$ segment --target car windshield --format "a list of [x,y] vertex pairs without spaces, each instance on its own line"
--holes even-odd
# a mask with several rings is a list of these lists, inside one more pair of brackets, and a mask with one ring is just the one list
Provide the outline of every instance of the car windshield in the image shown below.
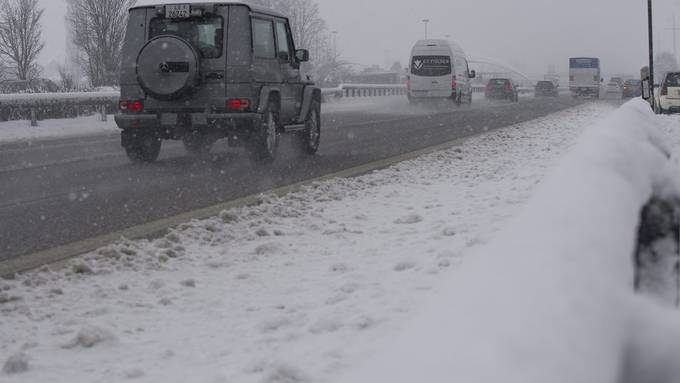
[[490,85],[499,86],[505,86],[509,84],[510,82],[509,80],[505,79],[491,79],[489,83]]
[[668,73],[665,80],[665,84],[669,86],[680,86],[680,73]]
[[0,383],[680,383],[680,56],[677,45],[680,0],[0,0]]
[[179,19],[155,18],[150,22],[149,37],[152,38],[164,35],[172,35],[180,37],[191,43],[198,51],[203,58],[218,58],[222,55],[224,36],[223,17],[199,17],[201,18]]

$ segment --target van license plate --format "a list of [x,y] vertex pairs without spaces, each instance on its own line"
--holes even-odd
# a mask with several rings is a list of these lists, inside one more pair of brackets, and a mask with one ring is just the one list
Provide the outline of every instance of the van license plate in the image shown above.
[[165,12],[165,17],[172,19],[183,19],[191,17],[191,6],[188,4],[178,4],[180,5],[174,4],[176,5],[166,5]]

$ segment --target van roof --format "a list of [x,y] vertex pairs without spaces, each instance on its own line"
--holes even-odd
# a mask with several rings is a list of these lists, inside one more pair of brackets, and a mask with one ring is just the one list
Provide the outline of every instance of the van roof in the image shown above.
[[452,52],[465,57],[465,53],[461,47],[456,43],[452,41],[443,39],[425,39],[423,40],[418,40],[415,45],[413,49],[422,48],[435,48],[437,47],[446,49],[450,49]]
[[256,6],[249,4],[241,2],[224,2],[216,1],[214,2],[188,3],[177,2],[167,3],[160,3],[145,5],[135,6],[129,9],[131,10],[135,9],[154,8],[167,5],[189,4],[193,6],[202,7],[214,5],[223,6],[229,6],[233,5],[244,6],[248,8],[253,12],[261,13],[273,16],[284,18],[288,18],[288,17],[279,12],[269,8]]

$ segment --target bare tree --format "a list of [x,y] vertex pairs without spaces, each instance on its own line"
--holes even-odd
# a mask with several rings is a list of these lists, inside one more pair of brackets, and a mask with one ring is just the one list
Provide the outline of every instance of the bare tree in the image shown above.
[[27,80],[39,75],[40,69],[36,62],[38,56],[43,49],[41,18],[44,10],[38,7],[38,0],[2,0],[0,12],[0,55],[16,66],[16,77],[21,80]]
[[120,65],[120,57],[126,29],[128,14],[128,9],[136,4],[137,0],[67,0],[68,6],[66,19],[72,42],[77,50],[76,60],[88,77],[94,87],[116,85],[119,81],[118,76]]
[[76,90],[76,83],[74,75],[72,71],[65,65],[60,65],[58,69],[60,78],[60,82],[59,85],[62,91],[67,92]]

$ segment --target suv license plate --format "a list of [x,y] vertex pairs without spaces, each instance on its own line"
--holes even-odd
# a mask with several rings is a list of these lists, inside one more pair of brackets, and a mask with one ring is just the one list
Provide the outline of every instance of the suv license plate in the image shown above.
[[165,17],[172,19],[183,19],[191,17],[191,6],[188,4],[181,4],[179,5],[166,5],[165,12]]

